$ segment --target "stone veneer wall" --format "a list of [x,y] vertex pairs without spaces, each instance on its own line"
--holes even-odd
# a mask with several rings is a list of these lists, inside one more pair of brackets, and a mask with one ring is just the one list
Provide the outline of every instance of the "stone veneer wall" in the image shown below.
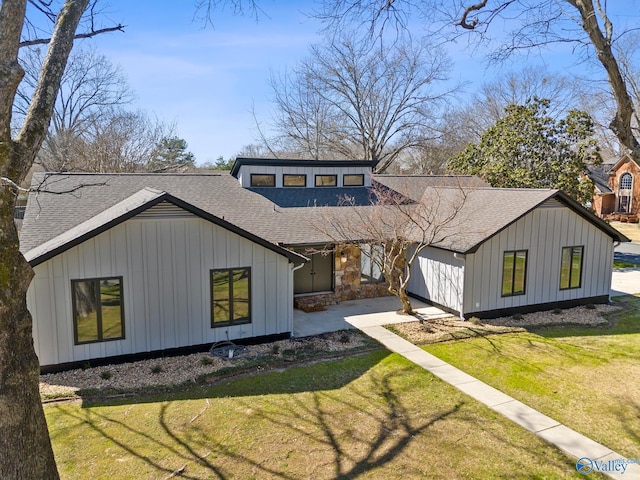
[[333,305],[348,300],[379,297],[390,295],[387,289],[387,283],[361,284],[361,274],[360,270],[361,254],[359,247],[355,245],[343,245],[336,249],[334,257],[334,292],[330,293],[301,295],[294,298],[294,307],[306,312],[325,310],[327,305]]

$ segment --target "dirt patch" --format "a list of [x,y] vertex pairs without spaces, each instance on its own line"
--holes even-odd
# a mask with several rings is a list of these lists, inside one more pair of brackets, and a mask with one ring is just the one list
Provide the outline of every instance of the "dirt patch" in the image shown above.
[[417,345],[422,345],[478,336],[518,332],[524,332],[524,328],[508,326],[502,326],[479,324],[472,323],[468,321],[462,321],[454,317],[448,317],[439,319],[403,323],[387,326],[388,329]]

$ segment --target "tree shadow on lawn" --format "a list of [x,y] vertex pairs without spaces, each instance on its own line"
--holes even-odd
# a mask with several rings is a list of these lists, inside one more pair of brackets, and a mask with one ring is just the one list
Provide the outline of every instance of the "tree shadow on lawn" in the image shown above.
[[[436,424],[452,416],[458,416],[464,401],[449,401],[444,408],[428,408],[432,412],[417,416],[403,402],[396,383],[407,368],[399,368],[384,374],[372,374],[370,388],[350,386],[346,395],[340,395],[329,390],[341,386],[332,379],[322,379],[322,391],[309,390],[308,395],[287,397],[287,408],[273,408],[267,403],[255,402],[252,397],[258,393],[248,383],[233,392],[238,410],[247,410],[247,417],[239,420],[243,427],[253,424],[259,428],[254,435],[264,437],[263,432],[269,430],[277,432],[273,451],[265,454],[277,458],[263,458],[251,448],[244,449],[218,440],[215,430],[215,416],[225,414],[210,406],[208,398],[214,399],[227,397],[229,392],[221,384],[208,390],[206,404],[198,414],[182,412],[183,404],[179,401],[159,402],[156,434],[151,434],[141,428],[132,427],[122,416],[122,410],[103,413],[103,409],[64,409],[67,420],[81,423],[130,455],[142,460],[153,473],[186,478],[229,478],[250,474],[262,477],[290,479],[301,478],[305,468],[312,468],[312,473],[320,478],[348,479],[392,462],[418,437]],[[303,450],[297,453],[307,465],[297,466],[304,470],[291,473],[279,463],[284,452],[280,450],[282,443],[286,449],[302,444]],[[278,385],[269,394],[293,393]],[[239,435],[252,435],[250,429],[246,428]],[[168,456],[174,464],[170,467],[165,460]],[[349,418],[356,420],[347,425]],[[261,395],[268,394],[259,388]]]
[[122,394],[106,395],[96,394],[95,390],[82,391],[78,393],[82,400],[83,409],[99,406],[112,406],[147,403],[154,403],[167,400],[189,400],[209,398],[243,397],[260,395],[285,394],[339,389],[359,378],[391,354],[388,350],[381,348],[372,352],[358,353],[339,359],[321,359],[266,370],[259,366],[248,370],[243,369],[222,377],[212,374],[198,384],[190,383],[165,388],[159,387]]

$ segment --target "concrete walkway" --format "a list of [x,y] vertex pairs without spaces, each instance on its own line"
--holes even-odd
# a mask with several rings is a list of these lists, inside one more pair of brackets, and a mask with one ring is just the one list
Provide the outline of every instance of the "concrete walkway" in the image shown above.
[[[303,322],[314,326],[316,331],[322,323],[334,327],[338,325],[356,328],[378,341],[388,349],[401,355],[446,382],[560,449],[577,460],[581,458],[581,465],[585,465],[583,472],[588,474],[590,465],[593,471],[599,471],[614,479],[640,480],[640,463],[624,463],[625,471],[621,473],[625,457],[563,425],[551,418],[467,374],[423,350],[386,329],[383,325],[415,320],[415,318],[396,315],[397,300],[389,297],[383,298],[345,302],[326,311],[308,314],[297,313],[297,335],[302,336]],[[436,319],[448,315],[441,311],[418,302],[415,306],[419,313]],[[619,471],[604,471],[605,469],[613,470],[618,465]]]

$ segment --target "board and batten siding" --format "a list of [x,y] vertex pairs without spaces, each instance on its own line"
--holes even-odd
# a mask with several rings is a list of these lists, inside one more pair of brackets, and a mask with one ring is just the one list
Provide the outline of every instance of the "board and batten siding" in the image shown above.
[[464,261],[456,256],[453,252],[429,247],[425,247],[418,255],[411,266],[411,277],[407,287],[407,292],[418,296],[457,312],[461,311],[463,300],[463,291],[465,268]]
[[[479,312],[574,300],[609,295],[610,291],[613,254],[613,239],[596,226],[556,200],[551,199],[482,244],[476,252],[466,255],[465,263],[466,273],[464,285],[464,312]],[[503,252],[514,250],[528,250],[525,294],[501,297],[502,282]],[[581,284],[580,288],[560,290],[561,251],[563,247],[584,246]]]
[[[181,215],[164,211],[158,206],[86,241],[35,267],[35,275],[27,295],[28,306],[33,316],[33,338],[41,365],[49,365],[203,344],[229,339],[247,338],[292,332],[293,323],[293,303],[292,270],[287,258],[219,226],[183,211]],[[79,345],[74,345],[71,288],[71,280],[122,276],[125,339]],[[251,267],[251,324],[211,328],[210,269]]]
[[337,187],[343,187],[343,175],[360,174],[364,175],[364,186],[371,186],[371,167],[362,166],[328,167],[290,166],[249,165],[244,165],[239,169],[238,178],[241,184],[245,188],[250,188],[251,174],[275,174],[276,188],[283,187],[283,174],[306,174],[307,187],[315,187],[315,175],[337,175]]

